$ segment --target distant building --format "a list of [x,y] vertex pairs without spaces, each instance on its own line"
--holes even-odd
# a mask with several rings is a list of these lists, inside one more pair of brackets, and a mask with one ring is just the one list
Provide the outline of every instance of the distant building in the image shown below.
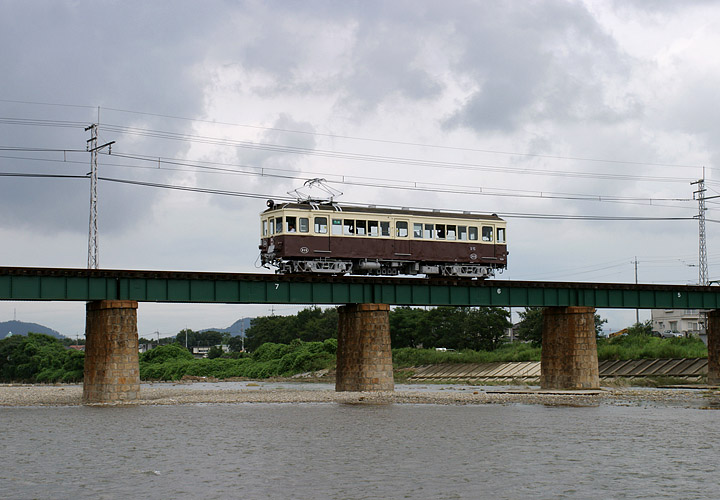
[[[207,358],[209,352],[212,347],[192,347],[192,353],[195,358]],[[218,345],[213,347],[218,347],[222,348],[223,352],[229,352],[230,350],[229,345]]]
[[160,344],[154,343],[139,343],[138,346],[139,353],[144,353],[158,346]]
[[67,347],[70,349],[81,351],[85,351],[85,345],[71,345]]
[[651,313],[652,319],[652,330],[661,333],[679,333],[688,336],[700,336],[702,339],[705,335],[705,316],[707,311],[702,309],[653,309]]

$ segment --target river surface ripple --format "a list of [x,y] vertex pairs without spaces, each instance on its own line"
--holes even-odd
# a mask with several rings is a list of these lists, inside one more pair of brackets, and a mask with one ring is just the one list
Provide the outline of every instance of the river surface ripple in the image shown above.
[[719,498],[720,482],[716,466],[720,439],[719,412],[694,408],[602,405],[587,407],[556,407],[536,405],[299,404],[212,404],[169,406],[94,407],[0,407],[0,458],[0,498],[109,499],[146,498],[261,499],[411,499]]

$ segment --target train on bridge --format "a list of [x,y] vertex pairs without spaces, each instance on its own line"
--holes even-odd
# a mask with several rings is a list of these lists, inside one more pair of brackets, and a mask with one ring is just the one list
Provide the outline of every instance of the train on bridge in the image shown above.
[[266,210],[261,213],[261,234],[260,257],[263,267],[274,267],[279,274],[297,274],[302,273],[340,275],[418,275],[472,278],[488,278],[507,267],[507,223],[495,214],[487,215],[441,211],[427,211],[341,205],[334,203],[299,202],[293,203],[276,203],[268,199]]

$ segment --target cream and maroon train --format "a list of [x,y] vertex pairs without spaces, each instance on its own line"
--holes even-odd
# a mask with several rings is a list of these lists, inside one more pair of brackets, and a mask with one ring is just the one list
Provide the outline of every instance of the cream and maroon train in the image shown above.
[[480,215],[434,211],[418,211],[308,203],[288,203],[276,204],[269,199],[267,209],[261,215],[261,263],[276,267],[278,273],[309,273],[344,274],[456,276],[461,277],[486,278],[507,267],[506,222],[496,215]]

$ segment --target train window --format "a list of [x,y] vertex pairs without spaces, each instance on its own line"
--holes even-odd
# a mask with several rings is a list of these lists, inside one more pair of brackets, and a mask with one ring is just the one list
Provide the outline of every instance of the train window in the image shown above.
[[297,231],[297,223],[296,225],[297,218],[293,216],[290,216],[286,217],[286,232],[291,233],[293,233]]
[[269,221],[269,233],[270,235],[274,234],[275,227],[274,218],[270,218]]
[[308,233],[309,231],[309,219],[307,218],[303,217],[299,218],[299,231],[302,233]]
[[366,229],[367,223],[367,221],[363,220],[357,220],[356,223],[356,234],[359,236],[365,236],[367,233]]
[[483,226],[482,229],[482,241],[488,242],[492,242],[493,238],[493,227],[491,226]]
[[469,230],[469,240],[473,241],[477,241],[478,239],[478,228],[476,227],[472,227],[472,226],[468,228]]
[[467,226],[458,226],[458,238],[459,240],[464,241],[468,239],[467,236]]
[[414,223],[413,228],[414,228],[413,233],[413,237],[416,238],[421,238],[423,237],[423,233],[422,228],[423,230],[423,225],[420,223]]
[[423,234],[424,238],[431,239],[433,238],[433,233],[434,225],[432,224],[425,224],[424,227],[424,232]]
[[343,222],[343,235],[353,235],[355,232],[355,221],[346,219]]
[[497,228],[497,242],[500,243],[505,243],[506,234],[506,229],[504,228]]
[[378,221],[368,221],[368,232],[369,236],[373,237],[377,237],[379,234],[379,230]]
[[381,236],[388,237],[390,236],[390,222],[388,221],[381,221],[380,224],[380,232]]
[[332,219],[332,235],[342,235],[342,220],[340,219]]
[[401,237],[403,238],[408,236],[408,222],[406,221],[396,221],[396,235],[397,237]]
[[446,233],[444,224],[437,224],[436,227],[436,238],[439,239],[445,239]]
[[283,218],[281,217],[279,217],[275,219],[276,225],[275,232],[278,233],[282,233],[283,227]]
[[268,236],[268,221],[269,220],[266,219],[262,220],[262,233],[263,237],[264,237]]
[[456,240],[457,235],[456,226],[454,225],[447,225],[447,240]]
[[314,220],[314,230],[316,234],[327,234],[327,218],[325,217],[315,217]]

